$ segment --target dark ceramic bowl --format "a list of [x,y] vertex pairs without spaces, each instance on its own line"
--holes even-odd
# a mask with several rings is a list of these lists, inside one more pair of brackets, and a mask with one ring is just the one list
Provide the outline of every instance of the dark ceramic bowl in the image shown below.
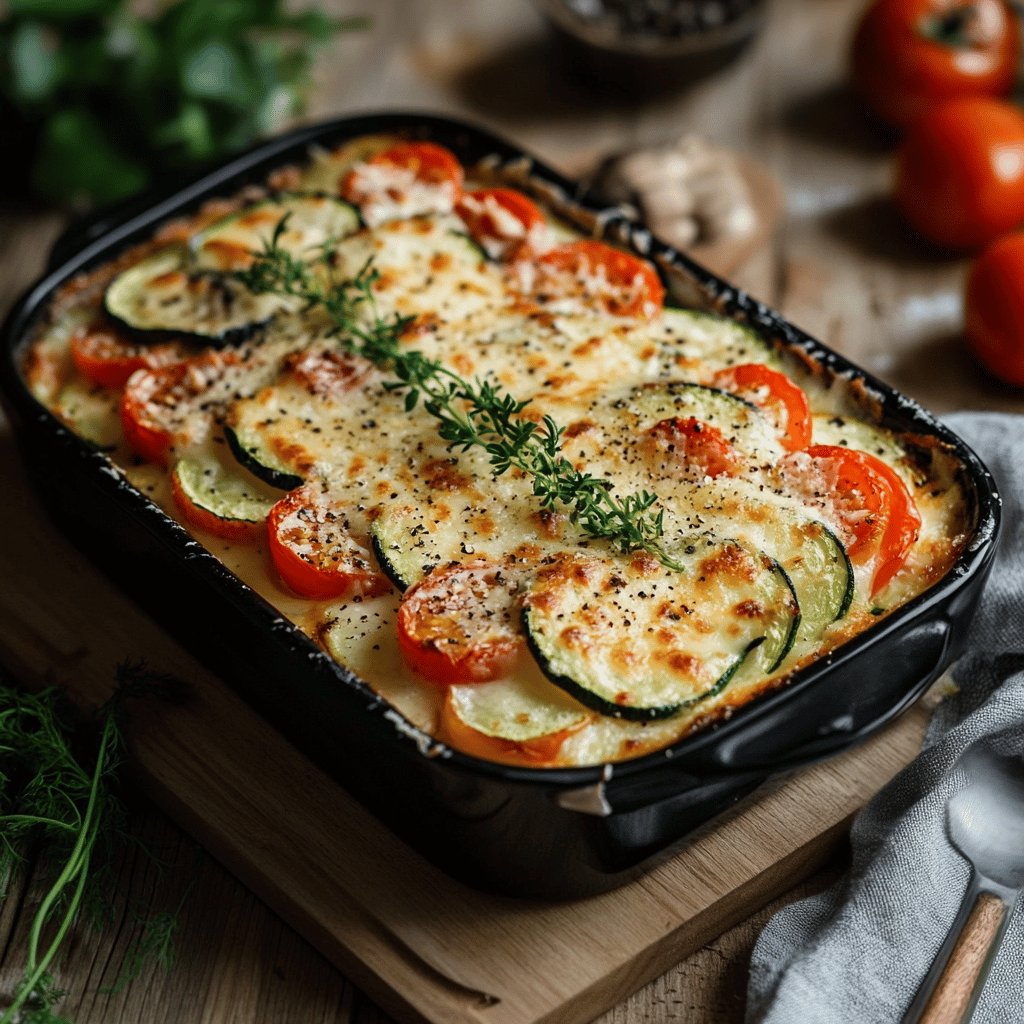
[[[644,30],[622,31],[615,19],[601,13],[607,5],[604,0],[532,0],[553,31],[571,68],[592,81],[634,94],[650,94],[686,85],[711,73],[737,56],[761,29],[766,13],[767,0],[679,0],[675,3],[657,3],[650,0],[631,0],[632,6],[651,9],[651,24]],[[710,7],[724,12],[718,20],[709,19],[687,31],[673,31],[664,11],[673,7]]]
[[[823,346],[770,309],[651,237],[641,226],[587,203],[578,187],[501,139],[469,125],[424,114],[391,112],[309,126],[270,142],[169,195],[150,197],[79,226],[56,243],[48,273],[16,304],[0,334],[0,388],[29,472],[55,520],[186,647],[203,659],[299,748],[330,773],[413,846],[446,870],[471,884],[508,893],[568,897],[608,889],[637,875],[676,848],[693,829],[717,815],[770,776],[842,751],[878,730],[908,708],[959,652],[995,550],[1000,504],[990,475],[965,443],[914,403]],[[329,146],[374,131],[431,139],[453,149],[467,165],[486,159],[497,174],[547,197],[564,217],[655,260],[677,302],[711,309],[745,323],[782,350],[791,350],[826,378],[839,378],[868,397],[881,421],[895,429],[930,436],[950,446],[960,460],[971,528],[968,542],[946,577],[854,639],[793,675],[788,684],[738,709],[731,718],[644,757],[614,765],[557,769],[513,767],[487,762],[448,748],[415,728],[231,573],[157,506],[131,486],[106,456],[67,429],[30,394],[21,372],[21,356],[52,294],[70,277],[145,238],[165,219],[193,211],[212,196],[229,196],[283,164],[302,160],[310,144]]]

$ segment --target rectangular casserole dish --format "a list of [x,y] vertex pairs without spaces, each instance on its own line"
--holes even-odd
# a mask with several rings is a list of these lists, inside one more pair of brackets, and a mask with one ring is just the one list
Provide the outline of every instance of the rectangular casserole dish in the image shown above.
[[[771,775],[834,754],[863,739],[908,708],[959,652],[995,550],[1000,504],[990,474],[965,444],[916,405],[812,339],[764,306],[665,246],[618,212],[591,204],[577,187],[509,144],[474,127],[437,117],[411,113],[363,116],[304,128],[237,158],[185,187],[74,229],[55,245],[48,274],[18,302],[4,326],[0,384],[30,476],[57,522],[182,643],[230,682],[249,703],[419,851],[455,876],[475,885],[514,894],[573,897],[620,885],[671,852],[694,829],[727,808]],[[302,159],[309,145],[333,146],[360,135],[383,132],[434,141],[452,149],[467,166],[488,158],[511,182],[542,195],[560,216],[658,263],[677,301],[735,318],[774,343],[796,352],[825,379],[844,378],[885,426],[934,438],[948,445],[960,461],[970,529],[967,542],[945,578],[821,660],[795,673],[787,685],[740,708],[727,720],[636,760],[585,768],[524,768],[491,763],[453,750],[418,730],[226,569],[224,565],[125,479],[109,459],[66,428],[30,394],[20,370],[20,357],[37,319],[60,284],[147,236],[158,223],[263,179],[275,167]]]

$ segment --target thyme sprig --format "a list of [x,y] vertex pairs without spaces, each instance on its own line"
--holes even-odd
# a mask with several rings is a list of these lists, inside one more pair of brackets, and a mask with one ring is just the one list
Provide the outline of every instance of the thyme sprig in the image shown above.
[[570,519],[592,537],[608,540],[622,551],[645,549],[670,568],[680,568],[663,547],[663,511],[651,512],[659,498],[647,490],[616,497],[611,481],[577,469],[563,454],[564,429],[548,414],[538,422],[522,415],[531,400],[519,400],[487,379],[468,380],[418,350],[402,347],[400,339],[414,317],[382,316],[373,290],[380,273],[367,261],[354,278],[334,282],[329,271],[335,259],[332,243],[325,245],[317,259],[305,262],[279,244],[288,219],[285,215],[261,250],[253,251],[251,266],[234,272],[237,279],[254,293],[282,295],[300,300],[305,311],[320,309],[332,326],[332,331],[348,351],[364,358],[397,378],[383,385],[389,390],[405,394],[405,409],[410,412],[422,401],[423,408],[439,422],[439,436],[458,452],[482,448],[496,477],[516,467],[531,479],[533,492],[543,509],[552,510],[561,504],[570,510]]

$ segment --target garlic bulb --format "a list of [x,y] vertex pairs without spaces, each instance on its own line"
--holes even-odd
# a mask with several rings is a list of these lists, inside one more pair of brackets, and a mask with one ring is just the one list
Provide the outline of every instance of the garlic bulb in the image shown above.
[[746,237],[756,230],[758,217],[735,153],[698,136],[687,135],[671,143],[612,156],[604,161],[594,179],[594,186],[601,195],[636,212],[654,233],[678,248]]

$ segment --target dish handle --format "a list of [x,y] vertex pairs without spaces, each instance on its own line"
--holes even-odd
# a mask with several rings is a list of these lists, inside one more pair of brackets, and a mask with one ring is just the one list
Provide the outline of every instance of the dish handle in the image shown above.
[[870,649],[830,666],[828,682],[823,686],[804,686],[797,692],[781,691],[770,709],[737,731],[722,728],[702,759],[674,762],[667,757],[663,766],[640,773],[613,774],[602,785],[601,815],[629,813],[681,798],[683,794],[718,783],[726,787],[729,781],[760,779],[801,768],[836,754],[868,738],[911,706],[951,662],[956,644],[949,620],[941,618],[915,624],[890,639],[894,642]]

